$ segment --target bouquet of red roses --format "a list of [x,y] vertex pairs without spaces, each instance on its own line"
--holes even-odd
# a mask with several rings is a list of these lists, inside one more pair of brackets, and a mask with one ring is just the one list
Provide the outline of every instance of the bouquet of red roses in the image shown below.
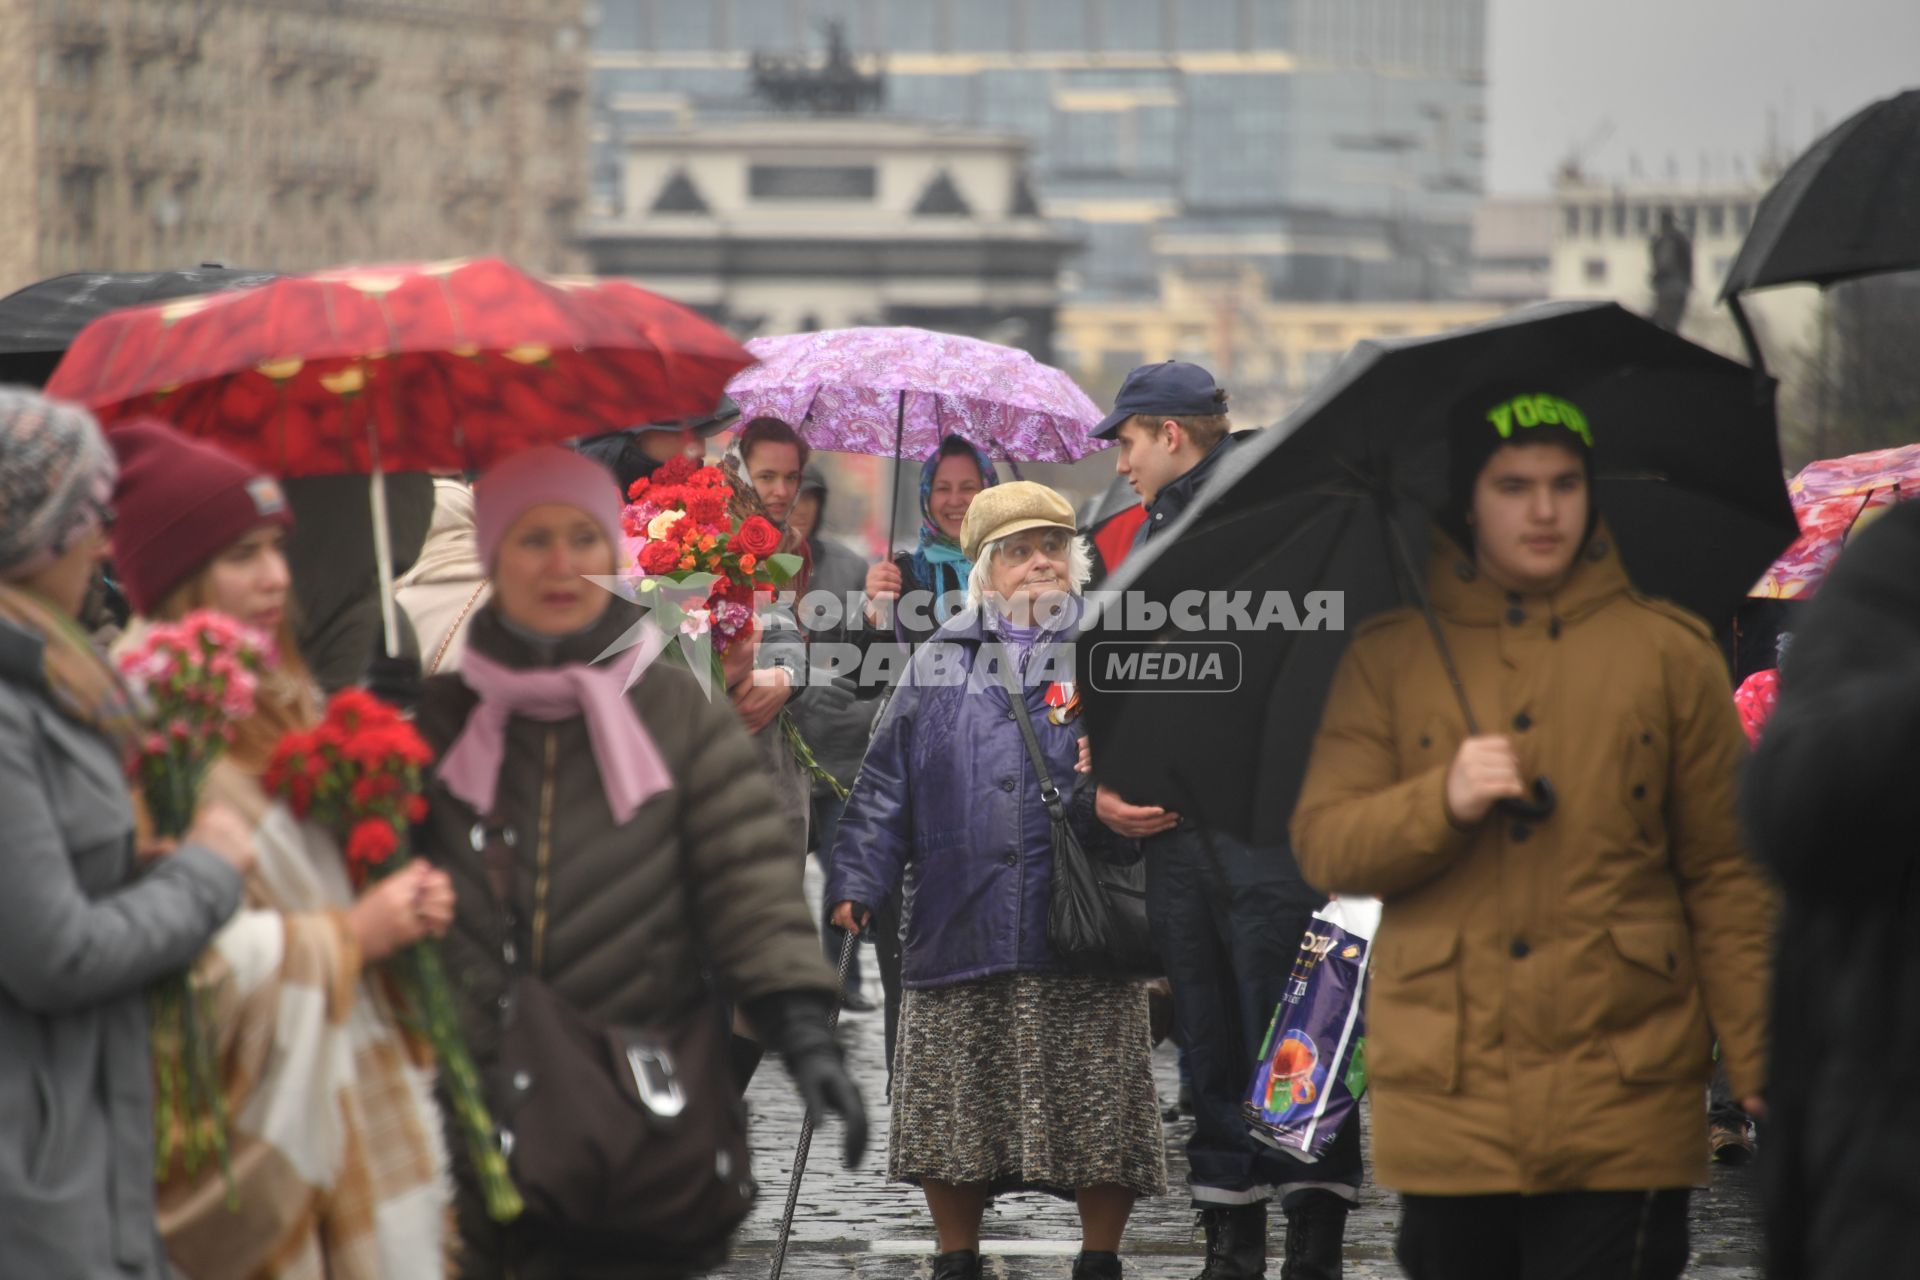
[[[622,521],[642,599],[653,607],[663,628],[689,638],[710,637],[712,673],[724,681],[724,657],[735,642],[751,633],[755,623],[754,596],[763,591],[770,597],[800,572],[802,557],[776,551],[784,536],[768,519],[756,513],[736,522],[731,513],[732,481],[723,470],[682,456],[670,460],[632,485]],[[847,790],[821,767],[801,735],[790,711],[782,708],[779,726],[791,752],[812,777],[827,782],[844,799]],[[690,607],[657,590],[657,580],[671,581],[699,601]]]
[[[360,689],[348,689],[330,698],[322,722],[311,731],[289,733],[275,748],[264,779],[268,792],[284,800],[295,815],[332,832],[340,839],[355,888],[400,869],[412,858],[405,833],[427,814],[422,779],[432,754],[413,727],[392,707]],[[484,1101],[477,1072],[460,1030],[452,990],[435,941],[420,941],[391,958],[408,1019],[422,1031],[435,1050],[491,1216],[503,1224],[518,1217],[524,1207],[499,1148],[495,1125]]]
[[[254,713],[258,683],[277,661],[272,640],[222,614],[202,609],[174,623],[154,625],[118,660],[121,673],[147,706],[150,725],[130,770],[156,837],[177,838],[191,826],[207,773],[232,743],[236,725]],[[191,1177],[206,1159],[218,1159],[227,1182],[230,1207],[235,1190],[229,1160],[225,1101],[218,1076],[214,1038],[201,994],[188,969],[157,984],[150,997],[150,1031],[155,1074],[155,1177],[166,1178],[178,1156]]]
[[698,604],[684,609],[659,597],[654,606],[666,613],[661,625],[691,636],[709,635],[717,658],[752,627],[756,592],[770,594],[793,579],[803,566],[800,556],[777,552],[783,534],[760,514],[735,522],[731,513],[732,484],[722,469],[677,456],[631,486],[622,519],[635,572],[645,578],[660,578],[697,591]]

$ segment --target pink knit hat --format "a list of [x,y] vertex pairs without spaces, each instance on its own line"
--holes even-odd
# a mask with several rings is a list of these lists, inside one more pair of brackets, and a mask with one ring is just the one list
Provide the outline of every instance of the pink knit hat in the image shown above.
[[617,482],[605,466],[580,454],[555,446],[542,446],[513,455],[484,473],[473,487],[477,547],[482,563],[491,573],[500,544],[509,528],[528,510],[544,504],[560,504],[578,509],[601,528],[612,546],[620,547],[622,501]]

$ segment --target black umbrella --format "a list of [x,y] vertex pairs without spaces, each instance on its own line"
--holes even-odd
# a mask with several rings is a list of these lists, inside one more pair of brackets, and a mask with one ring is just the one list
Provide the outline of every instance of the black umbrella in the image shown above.
[[89,322],[110,311],[130,306],[263,283],[278,276],[276,272],[203,264],[197,268],[139,272],[79,272],[44,279],[0,299],[0,382],[18,382],[43,386],[76,334]]
[[[1360,345],[1296,414],[1242,446],[1172,528],[1130,558],[1103,587],[1124,600],[1100,599],[1079,636],[1078,673],[1100,778],[1134,803],[1157,804],[1262,844],[1283,839],[1331,676],[1351,632],[1371,614],[1423,599],[1428,516],[1445,502],[1448,412],[1457,400],[1485,384],[1532,379],[1581,405],[1593,427],[1599,504],[1637,586],[1715,620],[1730,619],[1752,584],[1798,532],[1784,486],[1771,408],[1752,396],[1752,371],[1610,303],[1546,304],[1440,337]],[[1282,601],[1310,624],[1317,604],[1336,628],[1247,630],[1224,613],[1191,632],[1172,622],[1143,635],[1138,622],[1190,591],[1210,592],[1223,610],[1235,600],[1253,616],[1262,602]],[[1160,639],[1214,645],[1230,667],[1202,692],[1166,692],[1164,655],[1208,651]],[[1151,649],[1164,657],[1157,684],[1126,658]]]
[[1722,300],[1743,291],[1799,281],[1824,285],[1858,276],[1920,268],[1920,88],[1875,102],[1835,127],[1799,156],[1761,201],[1751,227],[1721,289]]
[[1830,130],[1795,161],[1760,202],[1753,222],[1719,295],[1732,309],[1757,368],[1762,368],[1756,344],[1736,296],[1750,290],[1788,283],[1831,284],[1854,277],[1920,268],[1920,88],[1877,101]]

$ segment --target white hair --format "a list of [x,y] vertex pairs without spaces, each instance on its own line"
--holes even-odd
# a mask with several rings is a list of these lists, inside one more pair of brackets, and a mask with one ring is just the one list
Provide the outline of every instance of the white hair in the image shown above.
[[[1001,537],[990,541],[983,546],[971,569],[966,586],[966,599],[969,606],[977,607],[983,604],[991,591],[990,561],[997,548],[1007,538]],[[1090,547],[1084,535],[1075,534],[1070,540],[1067,570],[1067,583],[1073,595],[1080,595],[1092,576],[1092,560]]]

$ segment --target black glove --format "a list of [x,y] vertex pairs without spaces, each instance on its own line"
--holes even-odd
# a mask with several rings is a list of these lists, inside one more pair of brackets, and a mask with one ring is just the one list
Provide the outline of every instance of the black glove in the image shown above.
[[744,1003],[742,1008],[763,1045],[781,1055],[816,1125],[827,1111],[840,1115],[844,1123],[844,1155],[847,1168],[858,1166],[867,1145],[867,1115],[860,1093],[846,1071],[842,1051],[825,1022],[831,1001],[823,994],[811,991],[776,992]]
[[365,678],[365,688],[372,694],[404,712],[410,713],[417,707],[422,689],[422,670],[418,657],[410,653],[392,657],[385,653],[383,640],[377,637],[374,654],[369,662]]

